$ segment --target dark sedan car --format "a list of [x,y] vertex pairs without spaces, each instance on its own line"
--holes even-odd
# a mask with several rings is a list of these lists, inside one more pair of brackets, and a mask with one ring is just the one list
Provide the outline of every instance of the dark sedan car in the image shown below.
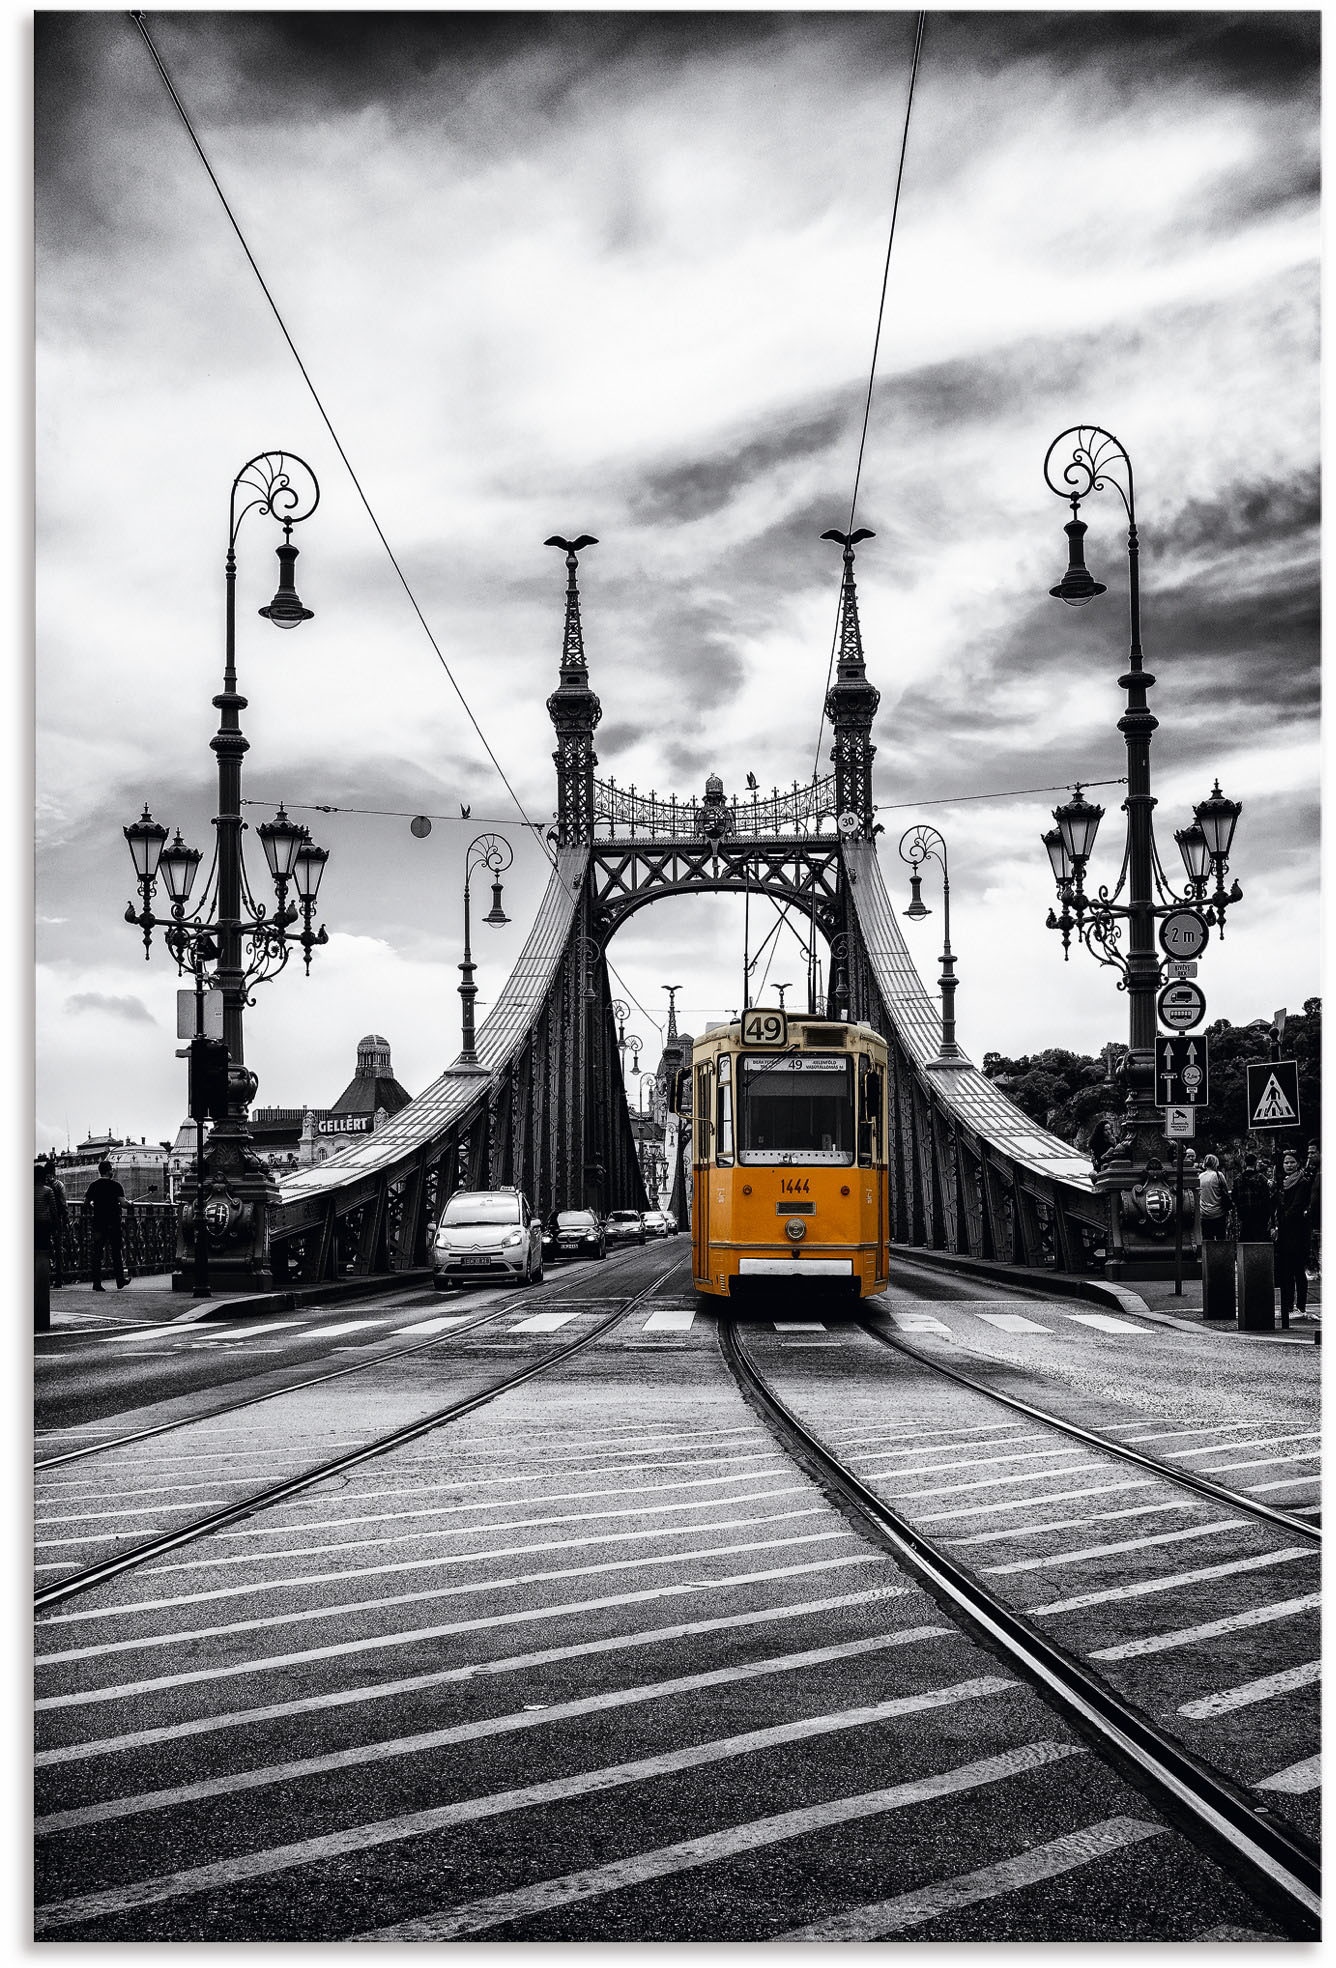
[[599,1217],[591,1210],[579,1209],[554,1213],[544,1233],[543,1244],[544,1256],[550,1260],[582,1258],[604,1259],[606,1255],[606,1238]]

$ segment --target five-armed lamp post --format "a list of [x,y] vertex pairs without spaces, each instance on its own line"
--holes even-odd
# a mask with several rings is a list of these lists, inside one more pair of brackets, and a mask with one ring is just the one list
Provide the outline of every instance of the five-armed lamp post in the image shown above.
[[939,983],[941,995],[941,1030],[938,1057],[926,1063],[931,1068],[942,1068],[966,1063],[965,1056],[955,1038],[955,997],[958,981],[954,972],[954,960],[950,940],[950,884],[946,842],[940,832],[930,825],[920,824],[906,831],[899,844],[900,857],[911,869],[911,903],[903,913],[913,921],[923,920],[931,912],[921,899],[922,866],[926,860],[936,860],[942,869],[944,934]]
[[[1044,835],[1062,913],[1048,912],[1048,926],[1061,932],[1065,958],[1074,932],[1099,961],[1116,969],[1129,999],[1130,1040],[1121,1138],[1101,1164],[1095,1181],[1111,1197],[1110,1275],[1154,1275],[1165,1254],[1166,1196],[1161,1184],[1146,1181],[1146,1164],[1155,1156],[1151,1138],[1160,1131],[1156,1083],[1157,993],[1192,968],[1213,924],[1223,934],[1227,907],[1243,897],[1238,882],[1224,888],[1230,845],[1242,805],[1222,795],[1217,781],[1210,796],[1194,808],[1194,824],[1175,833],[1188,877],[1185,892],[1175,893],[1161,863],[1154,838],[1149,746],[1158,721],[1147,707],[1147,692],[1156,679],[1144,669],[1140,629],[1138,548],[1132,464],[1120,440],[1099,426],[1075,426],[1063,431],[1045,454],[1044,476],[1051,491],[1070,502],[1069,567],[1051,595],[1075,607],[1107,591],[1085,568],[1080,503],[1091,493],[1112,485],[1123,505],[1128,523],[1130,650],[1127,671],[1117,679],[1128,703],[1118,726],[1125,736],[1127,762],[1126,837],[1119,881],[1088,896],[1084,876],[1103,809],[1086,801],[1078,784],[1073,798],[1053,811],[1055,826]],[[1174,1029],[1185,1032],[1201,1021],[1204,1000],[1193,1016],[1174,1007]]]
[[[191,1108],[198,1127],[195,1192],[182,1209],[173,1286],[209,1296],[209,1274],[232,1289],[267,1289],[271,1284],[267,1214],[279,1192],[251,1144],[246,1114],[258,1082],[244,1064],[243,1007],[252,1004],[251,987],[279,973],[298,944],[309,975],[311,951],[328,941],[325,929],[311,926],[327,853],[279,807],[274,820],[257,828],[277,897],[272,912],[254,896],[242,854],[241,770],[248,743],[240,731],[239,714],[248,702],[237,690],[235,609],[236,543],[241,521],[254,509],[283,527],[278,588],[271,602],[257,612],[285,630],[312,618],[295,591],[292,527],[312,514],[321,496],[311,467],[292,453],[270,452],[248,460],[232,484],[226,562],[225,666],[222,691],[211,700],[222,715],[211,745],[219,765],[214,857],[200,900],[191,909],[190,896],[202,855],[177,833],[171,844],[146,807],[140,821],[123,830],[132,855],[142,904],[127,906],[126,920],[141,928],[147,961],[154,929],[159,927],[180,971],[193,971],[197,1012],[191,1051]],[[205,1037],[205,974],[210,963],[221,1002],[221,1047]],[[171,914],[158,918],[152,903],[159,874],[167,890]],[[205,1163],[202,1123],[206,1115],[215,1119]]]
[[512,865],[513,851],[505,837],[489,833],[475,837],[467,849],[463,899],[464,943],[463,960],[459,966],[463,980],[458,988],[462,1003],[462,1042],[459,1065],[478,1068],[475,1033],[475,1001],[477,993],[470,941],[470,881],[473,873],[485,867],[492,879],[492,907],[484,921],[491,926],[504,926],[510,921],[503,911],[501,874]]

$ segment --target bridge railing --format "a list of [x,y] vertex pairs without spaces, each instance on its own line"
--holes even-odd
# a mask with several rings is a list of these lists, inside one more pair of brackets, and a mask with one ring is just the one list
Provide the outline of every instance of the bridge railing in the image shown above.
[[615,839],[619,827],[626,836],[659,840],[698,838],[720,828],[730,835],[772,837],[790,832],[811,833],[835,829],[835,780],[833,775],[804,784],[796,781],[787,793],[774,786],[769,797],[762,797],[759,787],[745,795],[711,803],[696,796],[687,799],[638,793],[634,785],[619,787],[614,779],[594,780],[594,815],[596,831],[601,825]]

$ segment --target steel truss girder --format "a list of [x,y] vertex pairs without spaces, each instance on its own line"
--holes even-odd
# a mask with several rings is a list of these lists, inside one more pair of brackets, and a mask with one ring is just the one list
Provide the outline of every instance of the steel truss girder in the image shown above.
[[813,918],[824,936],[833,935],[840,921],[841,847],[834,837],[776,838],[725,837],[715,841],[678,839],[595,841],[591,853],[591,886],[595,921],[604,939],[638,909],[666,895],[715,892],[762,894],[797,907]]

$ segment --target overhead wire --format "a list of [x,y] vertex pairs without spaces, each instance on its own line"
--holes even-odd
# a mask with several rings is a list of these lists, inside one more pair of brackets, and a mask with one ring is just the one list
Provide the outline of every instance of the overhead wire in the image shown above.
[[416,616],[481,745],[518,810],[525,825],[533,829],[547,858],[555,866],[555,858],[534,822],[530,820],[453,673],[392,548],[300,354],[208,158],[186,110],[149,33],[143,12],[132,10],[130,17],[144,42],[235,233],[322,420]]
[[[871,362],[846,533],[853,533],[884,316],[891,260],[902,185],[915,84],[926,20],[926,10],[920,10],[917,19],[899,157]],[[837,602],[835,627],[832,639],[825,690],[822,697],[813,767],[813,780],[817,778],[825,719],[825,701],[830,689],[838,640],[841,610]]]

